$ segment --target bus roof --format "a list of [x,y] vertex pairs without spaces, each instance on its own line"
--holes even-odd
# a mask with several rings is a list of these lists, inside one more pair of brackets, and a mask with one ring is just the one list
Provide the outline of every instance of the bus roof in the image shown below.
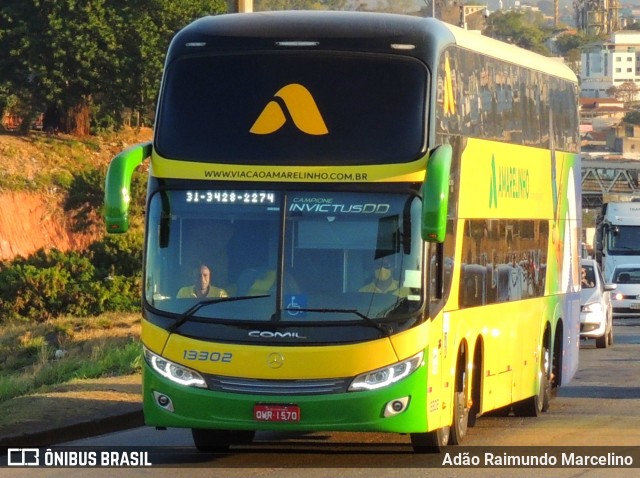
[[[231,51],[246,47],[256,50],[267,49],[273,50],[277,41],[281,48],[296,48],[292,42],[298,42],[297,48],[313,48],[312,41],[318,49],[355,50],[383,52],[416,56],[429,60],[431,56],[425,46],[434,44],[441,49],[451,44],[456,44],[463,48],[475,51],[516,64],[575,82],[575,74],[563,63],[526,50],[434,19],[404,15],[364,12],[307,11],[278,11],[220,15],[204,17],[188,25],[175,36],[166,61],[171,61],[173,56],[193,53],[193,46],[206,44],[205,50],[210,49]],[[391,45],[416,45],[414,50],[392,49]]]
[[547,74],[575,82],[577,82],[576,75],[568,66],[564,64],[561,58],[556,59],[544,56],[526,49],[491,38],[474,31],[469,31],[453,25],[446,24],[447,29],[451,31],[454,35],[456,44],[463,48],[481,52],[488,56],[500,59],[505,61],[541,71]]

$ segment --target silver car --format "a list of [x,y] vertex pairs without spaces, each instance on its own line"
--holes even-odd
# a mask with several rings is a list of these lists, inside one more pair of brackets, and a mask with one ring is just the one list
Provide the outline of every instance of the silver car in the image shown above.
[[581,298],[580,327],[580,337],[586,339],[595,339],[597,348],[605,348],[613,343],[613,313],[611,291],[616,289],[616,284],[606,284],[597,262],[593,259],[581,259]]
[[614,268],[610,280],[616,284],[617,288],[615,293],[612,297],[613,309],[613,313],[615,317],[640,317],[640,264],[630,265],[619,265]]

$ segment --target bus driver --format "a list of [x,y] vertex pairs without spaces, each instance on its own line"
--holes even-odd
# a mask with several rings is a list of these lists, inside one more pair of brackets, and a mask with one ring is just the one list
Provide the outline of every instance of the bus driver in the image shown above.
[[214,286],[210,284],[211,276],[210,268],[203,263],[196,272],[195,281],[194,285],[182,287],[177,294],[177,298],[221,298],[228,297],[227,292],[223,289]]

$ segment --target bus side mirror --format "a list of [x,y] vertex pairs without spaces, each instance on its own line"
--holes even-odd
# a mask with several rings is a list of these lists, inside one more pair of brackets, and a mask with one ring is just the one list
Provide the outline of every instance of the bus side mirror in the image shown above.
[[452,145],[445,144],[439,146],[432,151],[427,162],[426,176],[422,188],[422,218],[421,231],[422,239],[428,242],[444,242],[446,231],[450,179],[452,156]]
[[120,153],[112,159],[107,172],[105,183],[105,216],[106,228],[108,233],[123,233],[127,231],[129,227],[129,218],[128,213],[130,198],[130,192],[131,180],[133,172],[145,159],[151,155],[152,147],[152,142],[145,142],[133,146]]

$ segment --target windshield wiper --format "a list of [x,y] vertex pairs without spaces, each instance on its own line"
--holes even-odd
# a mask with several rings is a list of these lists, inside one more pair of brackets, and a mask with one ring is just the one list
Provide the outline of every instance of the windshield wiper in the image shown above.
[[383,333],[388,337],[391,335],[392,331],[391,327],[387,326],[387,324],[382,324],[369,317],[355,309],[331,309],[325,308],[321,309],[299,308],[286,308],[282,311],[293,312],[293,311],[306,312],[331,313],[340,313],[353,314],[363,319],[365,323],[377,329]]
[[216,298],[203,300],[198,302],[184,312],[177,318],[175,323],[166,329],[170,332],[174,332],[182,325],[190,319],[197,311],[206,306],[219,303],[247,300],[269,297],[268,293],[260,295]]

